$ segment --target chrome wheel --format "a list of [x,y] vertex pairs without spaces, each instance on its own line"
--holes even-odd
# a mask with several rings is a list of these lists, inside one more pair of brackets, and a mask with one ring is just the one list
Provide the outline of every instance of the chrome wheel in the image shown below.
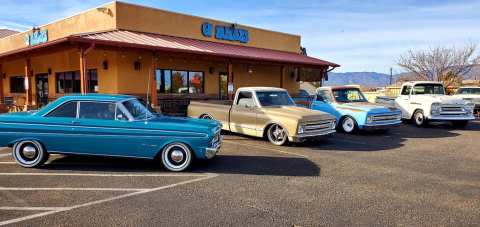
[[267,133],[267,136],[269,140],[272,144],[280,146],[285,144],[286,143],[288,138],[287,133],[285,129],[279,125],[275,124],[270,127]]
[[167,170],[176,172],[185,170],[186,169],[190,166],[192,159],[192,153],[188,146],[182,143],[174,143],[167,145],[163,150],[161,156],[161,160],[163,165]]
[[424,111],[418,110],[417,110],[414,115],[414,121],[417,126],[424,126],[426,122],[423,112]]
[[356,124],[355,120],[350,117],[345,117],[342,122],[342,130],[347,133],[351,133],[355,131],[356,127]]
[[48,158],[48,154],[40,143],[36,141],[32,141],[28,140],[29,141],[21,141],[14,144],[12,154],[17,163],[23,167],[31,168],[32,167],[36,167],[42,165]]

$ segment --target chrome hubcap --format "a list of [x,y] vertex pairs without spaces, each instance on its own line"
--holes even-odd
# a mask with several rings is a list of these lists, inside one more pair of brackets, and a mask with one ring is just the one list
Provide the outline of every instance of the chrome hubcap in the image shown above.
[[354,127],[354,123],[352,119],[349,118],[345,119],[345,120],[343,124],[343,129],[347,132],[348,132],[352,131]]
[[173,152],[172,150],[170,157],[171,155],[171,159],[175,162],[179,163],[179,162],[183,161],[184,157],[184,156],[183,152],[182,152],[178,150],[174,150]]
[[28,145],[26,146],[22,149],[22,154],[27,158],[32,159],[36,157],[37,153],[37,151],[35,147]]

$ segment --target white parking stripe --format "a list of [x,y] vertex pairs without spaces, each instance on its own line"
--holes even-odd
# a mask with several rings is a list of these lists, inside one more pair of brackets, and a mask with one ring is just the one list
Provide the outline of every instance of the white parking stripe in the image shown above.
[[53,211],[53,210],[57,211],[66,209],[68,207],[0,207],[0,210],[8,210],[25,211]]
[[279,153],[287,154],[297,156],[308,159],[309,157],[306,155],[296,153],[292,152],[285,151],[280,149],[274,149],[262,146],[245,144],[246,143],[240,143],[229,141],[223,140],[223,143],[227,143],[237,145],[249,147],[265,150],[271,151]]
[[56,191],[54,190],[61,191],[140,191],[147,190],[150,188],[75,188],[71,187],[53,188],[32,188],[12,187],[0,187],[0,191]]
[[[28,220],[53,214],[61,212],[68,211],[75,209],[103,203],[121,199],[148,193],[167,189],[196,182],[207,180],[218,176],[218,174],[208,173],[202,175],[198,174],[194,176],[204,176],[197,178],[193,179],[184,181],[177,183],[145,190],[133,192],[105,199],[98,200],[82,204],[76,205],[69,207],[57,207],[59,209],[30,215],[18,218],[8,220],[4,221],[0,221],[0,226],[5,225],[12,224]],[[144,174],[147,175],[152,175],[159,176],[157,175],[166,176],[180,176],[182,175],[166,174]],[[120,176],[143,176],[138,174],[126,174]],[[95,174],[100,176],[109,175],[113,175],[111,174]],[[86,174],[89,175],[96,175],[94,174]],[[186,176],[193,176],[191,174]],[[54,210],[56,207],[52,207]],[[47,211],[50,208],[46,208]],[[56,175],[52,173],[51,175]],[[63,173],[59,175],[64,175]]]
[[0,173],[0,176],[81,176],[102,177],[203,177],[206,175],[204,174],[177,174],[173,173],[161,174],[107,174],[85,173],[34,173],[36,172],[28,173],[23,172],[21,173]]

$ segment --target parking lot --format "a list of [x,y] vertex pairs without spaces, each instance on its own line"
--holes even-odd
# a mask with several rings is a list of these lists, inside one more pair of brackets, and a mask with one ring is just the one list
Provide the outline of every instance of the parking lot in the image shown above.
[[44,167],[37,169],[24,169],[15,164],[7,149],[0,150],[0,225],[41,226],[120,226],[185,226],[315,226],[324,225],[349,226],[353,225],[456,226],[480,226],[480,121],[475,122],[461,130],[442,125],[419,129],[411,125],[403,125],[387,133],[367,132],[357,135],[339,134],[319,141],[285,147],[275,147],[261,140],[237,135],[226,135],[221,153],[216,159],[196,164],[191,171],[183,173],[172,173],[164,171],[154,162],[139,160],[80,157],[68,157],[53,155]]

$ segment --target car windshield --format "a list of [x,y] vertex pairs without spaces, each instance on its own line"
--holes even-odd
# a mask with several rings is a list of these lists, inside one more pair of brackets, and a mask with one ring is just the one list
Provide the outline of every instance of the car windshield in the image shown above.
[[444,95],[445,93],[445,91],[443,85],[439,84],[418,84],[414,86],[414,91],[412,92],[416,95],[431,95],[435,94]]
[[133,100],[129,100],[122,103],[132,116],[135,120],[139,120],[147,118],[147,119],[153,117],[154,115],[153,113],[149,111],[145,105],[139,100],[137,99],[131,99]]
[[467,94],[480,95],[480,88],[459,88],[457,92],[457,94]]
[[287,92],[283,91],[263,91],[259,92],[256,92],[259,101],[262,106],[281,106],[285,105],[286,106],[290,106],[295,105],[295,104]]
[[333,91],[333,95],[336,101],[339,102],[345,102],[343,103],[350,102],[367,102],[366,98],[363,95],[361,91],[357,88],[346,88],[342,89],[334,89]]

